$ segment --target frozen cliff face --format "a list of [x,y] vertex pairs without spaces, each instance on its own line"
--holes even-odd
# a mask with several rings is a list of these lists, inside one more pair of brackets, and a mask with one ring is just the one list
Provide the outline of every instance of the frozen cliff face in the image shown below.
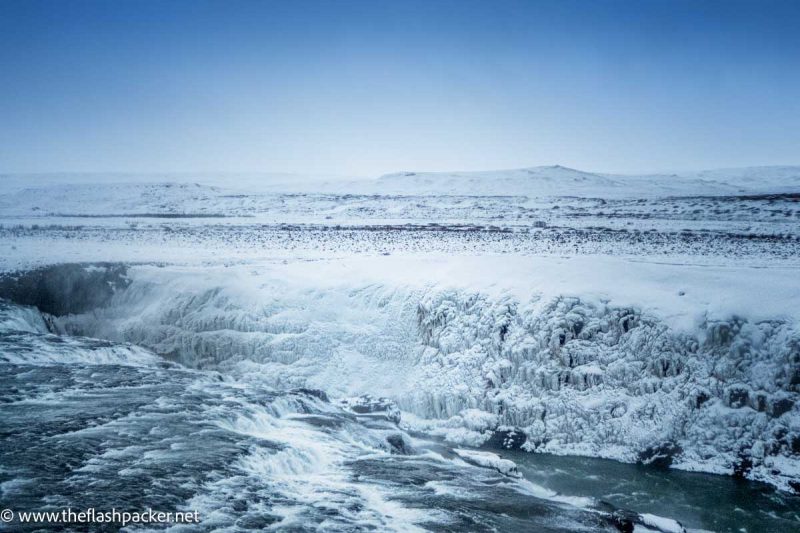
[[766,481],[784,489],[800,487],[800,420],[797,405],[800,382],[800,335],[794,322],[782,320],[749,321],[742,317],[705,318],[694,331],[678,331],[658,317],[633,306],[615,305],[593,298],[502,295],[428,286],[356,285],[322,289],[252,273],[251,285],[243,285],[241,271],[226,280],[216,275],[136,269],[127,288],[113,295],[108,307],[84,314],[60,316],[52,326],[59,331],[141,344],[192,367],[215,369],[282,387],[307,387],[324,390],[335,399],[363,395],[391,398],[404,411],[403,424],[463,445],[511,447],[560,454],[579,454],[736,475]]
[[124,289],[128,283],[125,273],[127,269],[123,264],[103,263],[101,264],[75,264],[53,265],[25,271],[13,272],[0,272],[0,298],[11,300],[19,304],[33,306],[45,313],[58,315],[87,312],[107,304],[116,291]]
[[[787,489],[798,473],[796,463],[800,449],[800,425],[796,406],[800,381],[800,336],[794,326],[779,322],[750,323],[741,318],[704,322],[698,336],[675,333],[659,320],[634,309],[588,303],[576,298],[556,298],[536,312],[511,300],[491,301],[479,295],[447,293],[428,296],[418,307],[422,360],[429,370],[416,392],[400,400],[401,406],[427,417],[458,419],[475,406],[498,417],[495,429],[521,428],[527,438],[523,446],[528,450],[583,454],[739,475],[773,482]],[[446,431],[441,434],[457,439],[460,434]],[[504,445],[517,446],[520,440],[513,438]],[[451,386],[455,375],[460,386]]]

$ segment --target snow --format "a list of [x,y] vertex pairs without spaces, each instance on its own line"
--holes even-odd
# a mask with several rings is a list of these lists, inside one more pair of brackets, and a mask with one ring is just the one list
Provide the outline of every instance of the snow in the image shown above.
[[712,268],[688,264],[664,264],[644,260],[597,256],[573,257],[530,257],[480,256],[449,258],[433,255],[398,257],[351,257],[344,259],[265,266],[274,276],[295,283],[330,289],[372,284],[403,287],[436,286],[440,288],[485,293],[496,297],[509,296],[521,301],[534,299],[541,304],[559,296],[575,296],[594,303],[621,306],[639,306],[663,320],[672,328],[695,332],[703,320],[734,316],[745,316],[757,321],[771,319],[800,320],[800,283],[796,282],[798,270],[793,267],[776,267],[768,270],[732,265]]
[[417,194],[456,194],[466,192],[477,195],[582,196],[612,197],[619,196],[688,195],[742,194],[746,193],[796,191],[800,185],[800,167],[757,167],[663,174],[628,175],[593,173],[556,165],[509,170],[460,172],[401,172],[383,176],[378,180],[384,193],[402,194],[412,190]]
[[[340,398],[368,395],[391,398],[404,411],[403,424],[461,445],[481,446],[499,426],[517,427],[528,437],[527,449],[559,454],[570,453],[634,461],[649,448],[674,441],[680,449],[673,466],[692,470],[730,472],[742,450],[764,450],[764,438],[772,452],[756,459],[750,476],[784,486],[797,473],[789,442],[796,431],[796,398],[786,373],[798,334],[792,273],[731,267],[724,269],[628,262],[615,258],[577,259],[480,257],[424,260],[381,256],[309,262],[283,262],[224,267],[133,267],[127,272],[132,285],[115,297],[108,309],[54,319],[56,326],[66,332],[140,344],[173,356],[189,366],[221,370],[245,380],[258,379],[282,387],[310,387]],[[771,289],[779,295],[764,308],[747,310],[747,305]],[[682,281],[686,296],[676,296],[665,268]],[[728,307],[710,305],[715,292],[729,291]],[[627,284],[614,284],[614,272],[625,271]],[[640,294],[652,295],[653,302],[642,304]]]
[[489,452],[484,452],[472,450],[460,449],[455,449],[454,452],[468,463],[478,466],[495,470],[504,475],[515,477],[519,477],[516,464],[512,461],[502,458],[496,454]]
[[[31,309],[0,313],[0,328],[46,334],[51,327],[61,332],[139,344],[191,366],[285,387],[322,389],[334,399],[387,398],[403,411],[402,425],[462,446],[483,447],[499,427],[524,432],[528,451],[597,456],[632,462],[661,449],[674,450],[672,467],[731,474],[744,455],[754,460],[747,476],[785,489],[800,476],[795,446],[800,442],[797,349],[800,344],[800,210],[794,194],[800,189],[800,166],[709,171],[677,175],[615,176],[553,166],[499,172],[399,173],[377,179],[305,183],[306,193],[291,194],[287,183],[252,181],[237,188],[212,176],[161,181],[134,178],[103,184],[103,177],[11,178],[0,197],[0,272],[64,262],[118,261],[134,264],[127,272],[131,285],[114,296],[108,307],[82,314],[46,318]],[[132,347],[123,355],[99,345],[92,348],[95,360],[142,356]],[[512,471],[504,460],[461,450],[471,460]]]
[[686,530],[675,520],[658,516],[652,514],[644,513],[639,516],[645,525],[655,527],[659,531],[666,533],[684,533]]
[[289,194],[416,196],[501,196],[603,198],[644,198],[658,196],[698,196],[743,195],[796,192],[800,189],[800,166],[773,166],[720,169],[662,174],[606,174],[579,170],[557,165],[505,170],[452,172],[399,172],[371,179],[327,175],[255,174],[68,174],[0,174],[6,192],[4,201],[0,196],[0,209],[20,213],[33,207],[42,212],[59,213],[86,213],[106,214],[131,212],[146,213],[167,212],[178,207],[174,212],[208,213],[211,206],[219,212],[270,202],[276,195]]

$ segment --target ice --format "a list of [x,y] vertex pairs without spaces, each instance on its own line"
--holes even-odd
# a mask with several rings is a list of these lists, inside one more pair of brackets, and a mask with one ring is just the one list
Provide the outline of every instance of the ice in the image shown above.
[[[751,463],[741,475],[787,488],[796,475],[793,444],[800,436],[796,423],[797,397],[793,383],[798,335],[790,289],[768,304],[780,313],[763,310],[747,315],[699,304],[705,294],[728,290],[728,302],[745,301],[769,289],[790,286],[778,272],[770,278],[746,268],[709,278],[705,269],[661,266],[660,270],[682,271],[682,282],[699,300],[678,297],[645,307],[628,304],[634,283],[642,283],[652,271],[650,265],[596,260],[593,276],[614,276],[599,267],[624,266],[631,284],[605,287],[603,295],[592,295],[582,287],[597,283],[583,274],[590,266],[531,259],[527,278],[502,274],[524,270],[512,260],[485,258],[470,266],[462,257],[457,265],[441,259],[406,270],[395,258],[339,261],[329,265],[295,263],[219,268],[132,267],[128,271],[129,287],[113,295],[109,308],[52,319],[59,331],[145,345],[193,367],[220,370],[244,380],[258,379],[277,387],[304,387],[322,390],[355,406],[380,404],[384,396],[408,413],[400,423],[461,445],[482,446],[499,430],[517,430],[523,437],[525,450],[597,456],[631,462],[641,461],[694,470],[734,473]],[[495,269],[495,288],[481,291],[486,285],[489,264]],[[657,280],[648,280],[651,295],[659,294]],[[585,297],[563,295],[570,286]],[[390,404],[384,405],[389,419],[397,419]],[[735,273],[740,283],[722,288]]]
[[482,467],[495,470],[505,475],[513,477],[520,477],[516,464],[512,461],[504,459],[493,453],[462,449],[455,449],[454,452],[460,457],[469,463]]
[[659,531],[666,533],[685,533],[686,529],[673,519],[661,517],[653,514],[644,513],[639,516],[645,525],[655,527]]
[[45,318],[39,310],[33,307],[12,305],[0,300],[0,333],[15,331],[34,333],[48,333],[49,331]]
[[[285,182],[233,184],[214,176],[137,179],[14,177],[0,196],[0,271],[4,272],[3,296],[29,307],[0,303],[0,337],[5,361],[47,364],[65,360],[100,363],[146,364],[157,356],[244,383],[259,383],[284,390],[319,389],[346,412],[376,424],[394,423],[465,448],[511,447],[556,454],[574,454],[745,477],[788,490],[799,485],[800,282],[799,167],[732,169],[668,175],[625,176],[594,173],[556,166],[491,172],[399,173],[372,180],[322,181],[293,188]],[[297,441],[289,452],[258,461],[262,468],[289,475],[315,451]],[[20,289],[28,267],[65,264],[37,278],[52,294]],[[392,448],[383,441],[375,446],[389,454]]]

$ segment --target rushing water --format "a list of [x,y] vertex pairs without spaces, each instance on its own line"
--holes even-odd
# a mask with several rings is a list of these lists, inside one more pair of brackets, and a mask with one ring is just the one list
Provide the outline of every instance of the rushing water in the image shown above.
[[[626,526],[621,509],[673,518],[692,528],[720,531],[798,531],[799,500],[753,483],[738,482],[727,477],[659,470],[599,460],[526,454],[520,451],[492,450],[517,464],[520,476],[493,456],[476,461],[440,441],[402,431],[392,407],[377,401],[346,404],[328,398],[324,392],[304,389],[274,390],[254,379],[243,382],[217,372],[187,369],[133,345],[9,328],[0,333],[0,507],[20,511],[71,509],[197,510],[203,522],[195,530],[249,531],[270,528],[293,531],[615,531]],[[12,523],[8,529],[37,529]]]

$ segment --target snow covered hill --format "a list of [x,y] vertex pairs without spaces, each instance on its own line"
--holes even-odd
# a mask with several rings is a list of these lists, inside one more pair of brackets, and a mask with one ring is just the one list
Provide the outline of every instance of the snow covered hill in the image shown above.
[[404,172],[385,175],[379,179],[380,187],[385,193],[402,194],[406,193],[425,194],[519,195],[532,197],[549,196],[608,197],[631,196],[653,196],[732,195],[793,192],[800,192],[800,167],[756,167],[714,170],[676,174],[629,175],[592,173],[556,165],[510,170],[467,172]]
[[616,178],[555,165],[551,166],[509,170],[464,172],[402,172],[385,175],[378,179],[380,188],[387,193],[404,194],[412,191],[416,194],[457,194],[491,196],[513,195],[538,196],[602,195],[619,189],[624,184]]
[[607,174],[578,170],[556,165],[507,170],[451,172],[398,172],[371,179],[336,176],[315,176],[283,174],[72,174],[0,175],[4,187],[0,194],[0,212],[51,200],[67,201],[60,212],[68,212],[69,202],[82,202],[107,209],[118,209],[121,200],[142,202],[157,188],[157,197],[168,204],[214,199],[223,208],[233,198],[247,199],[250,203],[264,202],[263,198],[283,194],[443,196],[500,196],[606,198],[681,196],[718,196],[800,192],[800,166],[769,166],[710,170],[667,174]]

